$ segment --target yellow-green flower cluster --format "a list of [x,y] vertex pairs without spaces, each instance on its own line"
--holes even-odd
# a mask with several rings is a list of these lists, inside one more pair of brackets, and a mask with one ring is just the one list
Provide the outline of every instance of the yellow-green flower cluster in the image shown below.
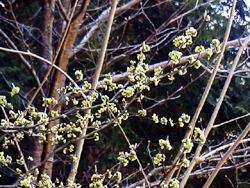
[[131,82],[138,82],[147,83],[148,79],[148,76],[147,78],[146,73],[149,69],[148,64],[144,63],[143,61],[139,61],[135,67],[135,61],[130,61],[131,65],[131,66],[127,68],[127,73],[128,71],[129,75],[128,77]]
[[187,58],[189,63],[191,64],[195,62],[195,59],[193,55],[189,55]]
[[169,54],[169,56],[173,62],[173,64],[178,64],[179,62],[179,60],[182,56],[182,52],[176,51],[171,51]]
[[22,156],[20,159],[16,159],[16,163],[20,165],[24,165],[24,160]]
[[174,73],[172,73],[172,70],[171,72],[168,76],[168,79],[171,81],[175,80]]
[[8,149],[8,145],[14,145],[14,141],[9,137],[4,137],[4,144],[3,142],[2,146],[4,149]]
[[163,181],[160,185],[160,188],[169,188],[167,184],[164,182]]
[[92,183],[90,183],[89,187],[94,188],[107,188],[107,185],[103,185],[105,178],[106,177],[102,174],[101,174],[95,173],[97,174],[93,174],[91,178]]
[[187,156],[185,156],[182,161],[181,167],[182,165],[184,168],[188,168],[190,164],[190,161],[185,157]]
[[210,47],[211,47],[214,52],[215,50],[215,53],[220,53],[221,52],[220,41],[217,39],[213,39],[210,45]]
[[0,152],[0,164],[5,165],[3,166],[8,166],[8,163],[9,165],[12,161],[12,157],[8,155],[6,157],[4,156],[4,152]]
[[15,111],[10,110],[9,113],[11,118],[11,122],[10,120],[2,119],[1,120],[1,126],[5,129],[9,128],[7,127],[20,126],[32,126],[34,125],[34,121],[33,123],[31,115],[29,118],[31,120],[29,120],[25,118],[24,117],[24,113],[22,111],[18,111],[18,113],[13,112]]
[[196,37],[197,35],[197,30],[195,28],[191,27],[187,30],[186,31],[186,36]]
[[[41,124],[47,125],[49,122],[49,118],[47,114],[43,112],[37,112],[33,111],[33,109],[34,108],[29,108],[32,109],[32,110],[31,112],[28,108],[28,110],[30,113],[29,119],[33,121],[36,120],[38,120],[38,123],[43,123]],[[31,123],[30,127],[32,125]]]
[[36,181],[36,177],[32,176],[34,175],[29,174],[25,176],[23,180],[20,181],[19,186],[28,188],[32,188],[33,186],[32,185],[32,181],[33,183],[35,179]]
[[94,133],[94,141],[99,141],[99,133],[95,132],[97,133]]
[[29,156],[27,159],[30,161],[34,161],[33,157]]
[[201,64],[200,60],[195,60],[194,64],[194,68],[199,69],[201,65]]
[[71,154],[70,156],[70,160],[73,162],[77,162],[78,160],[76,156],[77,155]]
[[18,141],[18,142],[24,139],[24,134],[21,130],[20,132],[17,132],[16,135],[16,141]]
[[184,147],[180,150],[184,153],[190,153],[193,147],[193,144],[190,138],[186,138],[182,140],[183,146]]
[[53,184],[50,178],[47,174],[41,174],[41,177],[37,184],[38,187],[43,187],[50,188],[55,187],[55,186],[54,182]]
[[147,115],[147,111],[144,109],[140,110],[138,110],[138,113],[142,116],[146,116]]
[[121,172],[117,171],[114,175],[114,180],[118,183],[121,181],[122,177],[122,176]]
[[109,110],[113,112],[113,113],[117,113],[118,111],[118,109],[115,103],[111,102],[109,102],[109,97],[107,95],[103,95],[102,98],[101,108],[99,109],[98,110],[96,114],[95,112],[95,117],[97,118],[101,118],[101,114],[105,112],[107,112],[107,110]]
[[140,51],[146,53],[144,52],[149,52],[150,50],[150,49],[149,45],[146,45],[144,40],[142,47],[140,47]]
[[211,19],[211,18],[207,13],[207,12],[206,10],[203,17],[205,20],[205,21],[209,22]]
[[59,115],[59,114],[58,110],[54,111],[56,110],[51,110],[50,114],[52,118],[53,117],[58,117]]
[[159,144],[161,148],[162,149],[171,150],[172,148],[172,147],[169,141],[168,136],[165,140],[161,139],[159,140]]
[[57,100],[52,97],[53,98],[47,98],[43,97],[43,102],[44,102],[42,106],[45,107],[45,106],[48,107],[49,105],[53,105],[57,104]]
[[[168,118],[164,117],[159,118],[157,114],[156,116],[155,112],[152,116],[152,120],[156,123],[161,123],[163,125],[167,125],[169,122],[170,126],[174,127],[172,126],[174,126],[173,120],[171,118],[167,119]],[[184,125],[184,123],[189,123],[190,119],[190,116],[184,113],[182,113],[181,117],[178,118],[178,122],[180,127],[183,127]],[[141,110],[140,113],[142,113]]]
[[122,96],[123,96],[127,98],[128,98],[134,95],[135,90],[134,87],[130,86],[129,85],[126,89],[122,89]]
[[154,71],[154,76],[150,78],[150,81],[154,82],[154,85],[157,86],[159,82],[160,82],[162,77],[163,77],[163,71],[162,67],[157,67],[159,68],[155,68]]
[[20,89],[21,88],[17,87],[12,83],[12,86],[11,97],[19,93]]
[[181,48],[186,48],[186,46],[191,44],[193,43],[192,38],[192,37],[196,37],[197,35],[197,30],[192,27],[190,28],[187,30],[186,30],[185,34],[187,35],[182,35],[177,37],[173,40],[173,44],[180,49]]
[[67,183],[65,187],[62,182],[60,183],[59,188],[66,188],[64,187],[69,188],[81,188],[81,185],[79,183],[75,183],[71,180],[67,179]]
[[167,125],[168,121],[166,117],[161,117],[160,119],[160,123],[163,125]]
[[159,154],[155,154],[157,155],[152,159],[154,160],[154,164],[158,165],[158,166],[162,165],[162,164],[165,160],[166,156],[163,154],[157,153]]
[[178,70],[178,74],[181,75],[185,75],[187,72],[187,68],[183,66]]
[[184,126],[184,123],[189,123],[190,119],[190,116],[184,113],[182,113],[181,117],[178,118],[179,126],[182,127]]
[[196,46],[195,51],[195,52],[200,53],[205,52],[205,50],[204,46],[200,45],[202,46]]
[[81,70],[77,70],[76,72],[75,70],[75,75],[77,80],[80,81],[83,79],[83,74]]
[[123,85],[122,84],[118,84],[118,85],[115,83],[113,83],[111,74],[109,72],[107,75],[106,73],[104,80],[103,80],[105,84],[104,84],[99,87],[106,89],[104,90],[112,91],[116,89],[123,88]]
[[213,53],[212,49],[211,48],[207,48],[206,51],[206,55],[208,58],[208,60],[212,57]]
[[81,87],[83,92],[86,93],[90,90],[88,89],[91,89],[91,83],[87,82],[89,81],[84,81],[82,86]]
[[137,157],[135,150],[135,147],[132,147],[135,145],[131,145],[130,147],[130,151],[129,153],[127,152],[119,152],[119,157],[117,158],[121,163],[123,166],[124,167],[128,165],[130,159],[130,161],[134,161],[138,158]]
[[156,123],[159,123],[159,119],[157,114],[156,116],[155,112],[152,116],[152,120]]
[[12,123],[11,123],[5,119],[1,119],[1,124],[0,122],[1,126],[5,129],[8,129],[10,125],[11,127],[12,125]]
[[137,59],[140,61],[138,62],[143,62],[146,58],[145,54],[141,52],[142,53],[137,54]]
[[[12,105],[11,104],[7,102],[6,96],[0,95],[0,106],[4,106],[3,107],[7,106],[12,107]],[[11,107],[11,109],[12,109],[12,108]]]
[[179,186],[180,182],[175,178],[171,180],[170,185],[169,183],[170,188],[179,188]]
[[205,130],[204,129],[202,130],[199,128],[195,127],[194,131],[194,135],[193,136],[196,142],[197,141],[204,143],[206,139],[204,133]]

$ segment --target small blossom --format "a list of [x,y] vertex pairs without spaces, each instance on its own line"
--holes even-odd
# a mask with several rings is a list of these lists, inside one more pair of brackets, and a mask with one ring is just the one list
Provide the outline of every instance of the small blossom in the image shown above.
[[181,48],[186,48],[186,40],[185,36],[182,35],[177,37],[173,40],[173,43],[176,47]]
[[127,153],[121,152],[119,152],[119,157],[117,158],[121,163],[123,166],[123,167],[127,166],[129,162],[126,158],[128,157],[128,153],[126,152]]
[[190,164],[190,162],[187,158],[186,160],[186,156],[182,161],[181,167],[182,165],[184,168],[188,168]]
[[145,52],[146,52],[150,51],[150,47],[144,43],[146,42],[144,40],[142,47],[140,47],[140,51]]
[[158,116],[154,113],[152,116],[152,118],[155,123],[159,123],[159,121]]
[[208,58],[208,60],[212,57],[213,53],[212,49],[211,48],[207,48],[206,50],[206,54]]
[[137,55],[137,59],[141,62],[143,62],[146,58],[146,56],[142,53],[138,54]]
[[191,36],[185,36],[186,44],[187,45],[189,45],[193,43],[192,38]]
[[80,81],[83,79],[83,74],[81,70],[77,70],[76,72],[75,70],[75,75],[77,80]]
[[171,150],[172,148],[172,146],[171,146],[168,138],[167,136],[166,140],[161,139],[159,140],[159,144],[161,147],[161,149],[165,149],[164,148],[168,150]]
[[198,60],[196,60],[194,64],[194,68],[197,69],[199,69],[201,65],[200,61]]
[[72,99],[73,105],[76,105],[80,102],[75,98]]
[[160,120],[160,123],[163,125],[167,125],[168,120],[167,119],[166,117],[162,117]]
[[7,105],[7,101],[6,96],[0,95],[0,105],[3,106]]
[[210,42],[210,47],[213,49],[219,46],[220,45],[220,41],[217,39],[213,39],[211,43]]
[[53,98],[43,98],[43,102],[44,102],[42,106],[45,107],[43,106],[47,106],[57,104],[57,100],[52,97]]
[[168,77],[169,80],[171,81],[175,80],[174,74],[169,74]]
[[193,147],[193,143],[192,143],[190,138],[186,138],[188,139],[184,139],[182,140],[183,146],[182,150],[181,148],[182,152],[186,153],[190,153]]
[[211,18],[207,13],[207,12],[206,10],[203,17],[205,20],[205,21],[209,22],[211,19]]
[[173,179],[172,179],[169,185],[171,188],[179,188],[179,186],[180,182],[175,178]]
[[191,64],[195,62],[195,58],[191,55],[190,54],[187,58],[189,63],[191,63]]
[[147,115],[147,111],[144,109],[140,110],[138,110],[138,113],[142,116],[146,116]]
[[134,95],[134,93],[135,89],[132,87],[131,86],[127,87],[127,88],[122,90],[122,94],[123,96],[128,98]]
[[75,155],[71,154],[70,157],[70,158],[73,162],[77,162],[78,159],[77,158]]
[[131,149],[129,155],[128,153],[128,158],[130,161],[134,161],[138,158],[137,157],[135,150]]
[[172,51],[169,53],[169,58],[170,56],[171,60],[173,60],[173,64],[178,64],[180,57],[181,59],[182,53],[178,51]]
[[121,172],[117,171],[119,172],[116,172],[114,176],[114,180],[118,183],[121,181],[122,177],[122,176]]
[[165,156],[164,154],[156,154],[156,156],[154,158],[154,164],[158,165],[159,167],[162,163],[163,162],[164,162],[166,157]]
[[51,116],[52,117],[58,117],[59,116],[58,109],[57,111],[51,110],[51,114],[50,112]]
[[181,75],[185,75],[187,72],[187,68],[183,67],[180,67],[182,68],[178,70],[178,74]]
[[168,185],[166,183],[162,182],[160,185],[160,188],[168,188]]
[[94,137],[95,137],[94,141],[99,141],[99,134],[98,133],[94,133]]
[[198,53],[205,52],[205,50],[204,46],[196,46],[195,51],[196,52]]
[[74,146],[75,145],[71,144],[68,150],[69,152],[73,152],[74,150]]
[[179,121],[179,125],[180,127],[184,127],[184,123],[181,121]]
[[190,116],[184,113],[183,112],[181,116],[182,120],[186,123],[189,123],[190,119]]
[[197,35],[197,30],[195,28],[191,27],[187,30],[186,31],[186,35],[189,36],[196,37]]
[[206,139],[204,133],[205,130],[204,129],[202,130],[199,128],[195,128],[194,131],[194,135],[193,136],[196,142],[197,141],[201,141],[199,142],[204,143]]
[[12,82],[12,86],[11,97],[14,96],[14,95],[19,93],[20,89],[19,87],[16,87]]
[[174,124],[173,121],[170,117],[168,121],[173,128]]
[[215,53],[217,53],[217,54],[221,52],[221,47],[219,46],[218,45],[215,49]]
[[34,160],[33,157],[29,156],[28,159],[29,161],[33,161]]

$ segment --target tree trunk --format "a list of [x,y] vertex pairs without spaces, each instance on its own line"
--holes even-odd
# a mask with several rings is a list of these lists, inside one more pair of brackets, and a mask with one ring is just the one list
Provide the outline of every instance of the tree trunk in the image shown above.
[[[53,52],[52,37],[52,33],[54,18],[55,2],[52,0],[45,0],[43,1],[42,2],[42,14],[43,18],[42,19],[43,21],[41,27],[42,34],[42,38],[41,55],[44,58],[52,62],[53,58]],[[35,137],[31,140],[30,151],[32,151],[32,156],[35,160],[31,163],[31,167],[32,167],[40,163],[42,158],[44,148],[44,144],[39,142],[37,138]],[[39,75],[40,80],[43,80],[45,75],[49,68],[49,65],[41,61],[41,65]],[[44,97],[48,96],[50,92],[50,89],[51,79],[49,76],[48,79],[44,85],[43,88],[44,92],[46,96],[42,96]],[[42,111],[42,108],[37,110]],[[37,105],[41,107],[41,104]]]
[[[69,29],[64,32],[67,32],[65,36],[66,36],[61,49],[59,49],[60,53],[57,59],[57,66],[61,68],[63,71],[67,72],[67,67],[71,51],[80,26],[81,26],[82,20],[89,2],[89,0],[85,0],[82,5],[81,9],[72,20],[70,23],[71,19],[69,20],[68,24],[70,24]],[[54,99],[59,100],[60,96],[58,92],[57,93],[57,89],[65,86],[66,77],[61,73],[59,71],[55,71],[51,85],[50,93],[50,97],[53,97]],[[52,175],[52,170],[54,157],[52,155],[49,160],[44,164],[42,168],[41,173],[45,173],[51,177]],[[43,159],[46,159],[50,153],[54,150],[54,146],[51,145],[49,141],[53,136],[52,134],[48,135],[47,136],[47,142],[45,143],[44,150]],[[57,120],[50,122],[47,127],[47,129],[49,129],[60,122],[60,120]],[[61,113],[61,106],[56,107],[58,108],[52,110],[57,110]],[[75,12],[71,13],[71,18],[73,17],[74,13]]]

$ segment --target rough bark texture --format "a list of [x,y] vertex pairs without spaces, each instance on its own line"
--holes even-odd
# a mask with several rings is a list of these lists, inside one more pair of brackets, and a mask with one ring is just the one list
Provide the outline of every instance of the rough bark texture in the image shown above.
[[[70,24],[70,26],[68,32],[64,41],[59,55],[56,62],[57,62],[58,67],[59,67],[66,72],[67,72],[67,67],[69,59],[69,55],[74,43],[79,28],[82,22],[82,20],[89,2],[89,0],[87,0],[82,3],[81,9],[76,15]],[[59,100],[59,93],[56,91],[57,89],[65,86],[66,77],[58,71],[56,71],[54,75],[53,80],[51,84],[50,97],[57,99],[55,100]],[[54,160],[52,155],[49,160],[44,165],[41,171],[41,173],[45,173],[51,177],[52,175],[53,160]],[[54,137],[51,134],[47,136],[47,142],[44,147],[44,152],[43,159],[46,159],[51,151],[53,151],[54,147],[54,146],[50,145],[49,141],[51,137]],[[47,125],[47,129],[49,129],[60,122],[60,120],[57,120],[50,122],[48,126]],[[61,111],[61,106],[58,106],[57,109],[52,110],[56,110]]]
[[[55,1],[51,0],[44,0],[43,2],[42,0],[43,21],[41,31],[42,29],[42,47],[41,56],[46,59],[52,62],[53,58],[53,40],[52,42],[53,33],[52,28],[53,30],[54,15],[55,5]],[[38,150],[39,151],[31,150],[32,151],[36,151],[33,153],[37,155],[33,157],[36,161],[37,159],[36,163],[41,161],[45,145],[41,143],[37,142],[36,138],[36,146]],[[49,68],[49,65],[43,62],[42,62],[39,74],[40,80],[43,80],[44,75],[45,75]],[[46,82],[43,87],[44,93],[46,94],[46,98],[48,96],[50,92],[51,76],[49,76],[47,81]],[[47,175],[51,175],[52,171],[52,168],[49,173],[49,170]]]

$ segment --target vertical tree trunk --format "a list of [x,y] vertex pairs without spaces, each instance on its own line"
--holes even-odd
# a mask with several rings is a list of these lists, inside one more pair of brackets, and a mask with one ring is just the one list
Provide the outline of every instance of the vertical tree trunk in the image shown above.
[[[85,0],[82,5],[80,10],[72,20],[71,24],[69,19],[69,22],[70,26],[68,31],[64,32],[68,32],[61,48],[59,57],[57,59],[57,66],[59,67],[66,72],[71,50],[72,48],[76,37],[80,26],[81,26],[82,20],[89,2],[89,0]],[[66,77],[61,73],[58,71],[56,71],[53,78],[53,82],[51,83],[50,96],[51,97],[56,98],[54,99],[59,100],[59,94],[57,91],[57,89],[65,86]],[[54,156],[51,156],[49,160],[44,164],[42,168],[41,173],[45,173],[51,177],[52,175],[53,160]],[[47,158],[50,153],[54,150],[54,146],[53,146],[49,143],[49,139],[54,135],[51,134],[47,136],[47,142],[45,143],[44,150],[43,159]],[[50,122],[47,127],[47,129],[49,129],[60,122],[60,120],[57,120]],[[58,106],[57,109],[53,109],[58,111],[61,112],[61,106]]]
[[[53,12],[54,14],[55,5],[55,1],[51,0],[43,0],[42,3],[42,14],[43,18],[42,19],[43,21],[41,27],[42,35],[41,56],[44,58],[50,61],[54,60],[53,59],[53,52],[52,37],[52,33],[54,17]],[[43,143],[39,143],[37,138],[33,136],[30,146],[30,151],[32,151],[32,156],[35,160],[31,163],[31,167],[36,165],[40,163],[42,158],[44,144]],[[40,80],[43,80],[44,76],[48,70],[50,66],[43,62],[41,62],[41,65],[39,75]],[[48,96],[50,92],[50,86],[51,80],[49,76],[48,79],[46,83],[44,84],[43,89],[46,96]],[[39,109],[37,110],[41,110],[43,109]],[[37,105],[40,106],[42,105]]]

